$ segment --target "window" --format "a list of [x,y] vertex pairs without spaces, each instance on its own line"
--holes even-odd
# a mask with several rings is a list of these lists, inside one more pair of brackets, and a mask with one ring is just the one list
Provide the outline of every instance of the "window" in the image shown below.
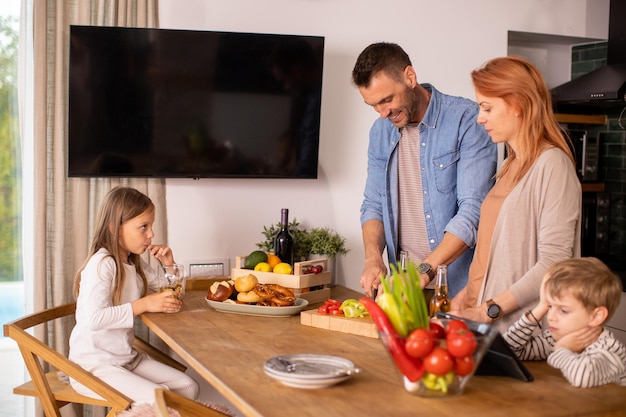
[[[17,89],[17,78],[20,13],[20,0],[3,0],[0,4],[0,325],[24,315],[24,293],[21,248],[21,212],[21,150],[19,134]],[[25,415],[25,403],[23,398],[12,394],[12,388],[23,381],[24,369],[22,358],[13,341],[2,336],[0,340],[0,367],[3,371],[0,377],[0,398],[3,398],[1,416]]]

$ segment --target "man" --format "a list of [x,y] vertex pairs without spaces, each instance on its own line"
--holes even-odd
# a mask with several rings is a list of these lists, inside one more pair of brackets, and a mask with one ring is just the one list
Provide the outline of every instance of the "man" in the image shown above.
[[368,172],[361,212],[362,231],[365,251],[365,263],[360,283],[368,295],[377,290],[381,275],[389,273],[382,256],[387,249],[388,263],[396,264],[401,250],[408,252],[409,259],[420,265],[422,288],[426,287],[432,280],[438,264],[448,264],[449,297],[453,297],[465,286],[475,244],[481,203],[494,182],[497,156],[496,146],[490,139],[483,127],[476,123],[478,107],[472,100],[442,94],[431,85],[418,83],[416,73],[407,54],[399,45],[388,43],[377,43],[369,46],[359,55],[352,74],[352,80],[368,105],[372,106],[381,116],[371,127],[368,154]]

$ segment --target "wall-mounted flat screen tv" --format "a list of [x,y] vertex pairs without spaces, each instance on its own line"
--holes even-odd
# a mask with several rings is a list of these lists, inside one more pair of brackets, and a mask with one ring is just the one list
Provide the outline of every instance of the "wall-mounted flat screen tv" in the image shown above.
[[68,173],[71,177],[243,178],[317,178],[324,46],[324,38],[320,36],[86,26],[72,26],[70,32]]

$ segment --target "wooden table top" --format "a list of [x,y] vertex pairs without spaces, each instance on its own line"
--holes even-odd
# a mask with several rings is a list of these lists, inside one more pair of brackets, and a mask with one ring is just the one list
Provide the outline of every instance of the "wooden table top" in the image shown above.
[[[213,310],[205,301],[206,290],[187,290],[182,310],[175,314],[147,313],[142,315],[142,321],[157,335],[246,416],[341,416],[403,416],[428,415],[440,417],[453,416],[501,416],[505,409],[508,416],[626,416],[626,389],[614,384],[584,389],[572,387],[557,370],[542,362],[527,362],[526,365],[536,379],[529,383],[508,377],[474,376],[460,397],[441,399],[427,399],[414,396],[404,390],[401,377],[388,356],[380,340],[301,325],[298,315],[290,317],[261,317],[226,313]],[[263,363],[275,355],[310,353],[341,356],[354,362],[363,371],[344,382],[324,389],[301,389],[288,387],[264,374]],[[332,295],[335,299],[357,298],[361,294],[338,286],[333,288]]]

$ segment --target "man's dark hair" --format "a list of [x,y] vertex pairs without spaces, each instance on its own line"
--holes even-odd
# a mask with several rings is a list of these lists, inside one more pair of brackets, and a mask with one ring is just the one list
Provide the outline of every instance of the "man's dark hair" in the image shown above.
[[379,72],[383,71],[389,76],[394,79],[401,80],[402,75],[406,67],[412,65],[408,55],[398,44],[381,42],[372,44],[365,48],[358,57],[352,73],[352,81],[358,87],[368,87],[372,77]]

